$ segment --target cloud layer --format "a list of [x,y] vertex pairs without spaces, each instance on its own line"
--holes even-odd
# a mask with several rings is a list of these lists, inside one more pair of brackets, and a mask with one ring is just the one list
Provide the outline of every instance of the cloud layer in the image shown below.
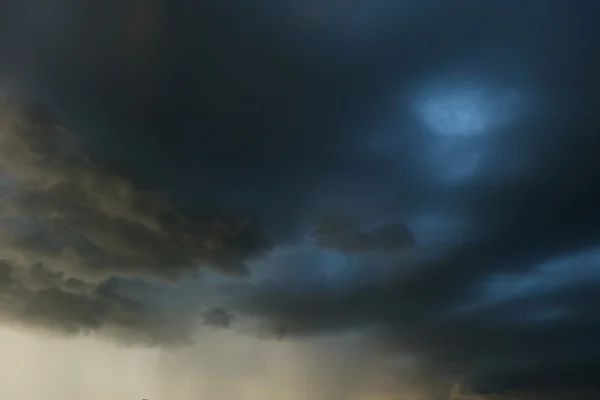
[[160,316],[144,304],[118,292],[118,279],[138,279],[168,283],[175,282],[179,277],[196,273],[201,268],[210,268],[226,274],[246,274],[245,260],[266,250],[266,243],[262,234],[250,219],[228,220],[218,215],[192,220],[177,214],[161,196],[139,189],[129,180],[95,164],[83,151],[78,140],[58,125],[51,125],[37,106],[23,106],[7,100],[2,109],[1,147],[2,185],[1,209],[3,300],[5,312],[31,322],[60,325],[68,330],[100,329],[105,325],[121,326],[154,334],[162,330]]
[[[496,2],[328,2],[324,5],[269,1],[220,3],[208,1],[131,1],[63,5],[61,24],[39,17],[38,24],[7,24],[13,35],[0,37],[0,56],[13,48],[26,49],[2,63],[3,77],[28,96],[43,99],[66,128],[40,126],[39,120],[58,122],[27,110],[10,110],[4,118],[0,149],[2,206],[0,288],[6,313],[34,323],[55,323],[70,330],[89,330],[104,326],[164,336],[176,323],[228,329],[250,335],[267,330],[270,338],[299,341],[358,332],[382,369],[389,369],[394,381],[426,388],[428,398],[446,398],[453,384],[460,381],[471,390],[451,391],[455,399],[510,398],[514,392],[547,399],[579,391],[583,397],[600,391],[595,378],[600,368],[598,297],[599,195],[594,189],[600,177],[599,149],[600,69],[597,20],[600,11],[594,1]],[[17,5],[5,7],[14,22],[29,17]]]

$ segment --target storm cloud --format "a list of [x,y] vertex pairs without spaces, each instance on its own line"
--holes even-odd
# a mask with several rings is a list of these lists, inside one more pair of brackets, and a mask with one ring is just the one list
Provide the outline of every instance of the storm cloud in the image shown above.
[[44,114],[29,106],[8,104],[1,137],[2,248],[0,286],[5,313],[37,325],[57,323],[68,330],[121,329],[136,332],[172,332],[168,324],[198,325],[250,335],[260,334],[292,343],[357,332],[398,387],[423,388],[423,398],[484,399],[584,397],[598,394],[600,316],[596,310],[599,283],[600,193],[595,188],[600,180],[600,74],[598,7],[593,1],[498,2],[388,1],[305,1],[212,2],[155,0],[93,3],[54,1],[55,14],[27,14],[21,5],[4,6],[12,22],[0,41],[0,54],[21,50],[1,65],[5,82],[22,97],[40,100],[51,112]]
[[324,246],[351,253],[356,252],[383,251],[397,251],[414,245],[414,238],[406,225],[395,223],[389,223],[368,231],[359,229],[356,222],[350,217],[339,215],[329,215],[319,222],[313,234],[319,243]]
[[243,275],[247,273],[244,261],[267,250],[266,239],[250,219],[229,220],[216,214],[202,219],[187,219],[176,213],[163,197],[136,187],[130,180],[94,163],[85,153],[77,139],[44,115],[38,106],[21,105],[8,99],[3,106],[1,140],[2,192],[1,201],[4,310],[17,317],[36,322],[53,323],[73,331],[102,328],[105,324],[152,330],[160,325],[160,316],[140,302],[117,293],[114,279],[138,279],[168,283],[175,282],[182,274],[195,275],[200,268],[211,268],[226,274]]

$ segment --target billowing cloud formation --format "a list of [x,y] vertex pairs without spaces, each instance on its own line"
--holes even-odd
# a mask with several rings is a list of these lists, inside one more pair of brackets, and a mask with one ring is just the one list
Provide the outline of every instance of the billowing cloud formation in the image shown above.
[[[249,325],[267,326],[285,341],[356,332],[376,346],[381,364],[388,364],[398,382],[426,386],[430,399],[447,398],[450,385],[461,381],[471,392],[453,391],[454,397],[509,398],[515,391],[550,398],[558,393],[599,393],[597,378],[600,367],[597,258],[600,235],[598,146],[600,97],[598,7],[595,1],[564,2],[480,1],[371,2],[322,8],[318,24],[302,16],[292,2],[214,2],[157,0],[145,11],[138,1],[106,2],[65,7],[62,23],[19,24],[19,6],[7,7],[16,34],[0,38],[2,55],[12,48],[26,49],[1,64],[33,96],[43,98],[81,138],[81,145],[67,139],[31,142],[32,134],[10,136],[0,151],[10,173],[0,181],[6,218],[6,260],[0,286],[10,305],[35,318],[52,314],[46,304],[70,304],[72,292],[97,302],[79,306],[119,318],[140,305],[126,305],[125,298],[179,312],[213,325],[251,332]],[[239,272],[241,263],[265,247],[254,236],[254,225],[205,222],[198,225],[170,212],[163,201],[138,191],[113,173],[104,173],[82,155],[82,148],[99,159],[123,161],[122,173],[157,190],[187,215],[207,215],[206,206],[256,215],[275,246],[262,260],[248,263],[247,280],[182,278],[174,288],[140,282],[140,278],[171,281],[193,265],[210,264],[216,272]],[[130,83],[131,64],[144,70],[149,78]],[[124,63],[123,43],[142,46]],[[314,220],[326,210],[334,210],[338,220]],[[42,293],[43,302],[30,301],[31,293]]]
[[3,310],[16,317],[46,324],[54,323],[69,330],[100,329],[104,324],[154,330],[161,322],[146,305],[118,293],[116,279],[138,279],[171,282],[184,274],[193,274],[200,268],[213,268],[225,274],[246,274],[245,260],[260,253],[267,247],[263,237],[251,220],[227,220],[216,216],[200,220],[189,220],[178,214],[160,196],[138,189],[131,181],[97,165],[84,153],[78,141],[35,106],[23,106],[8,100],[3,106],[0,139],[0,156],[2,191],[0,199],[1,219]]

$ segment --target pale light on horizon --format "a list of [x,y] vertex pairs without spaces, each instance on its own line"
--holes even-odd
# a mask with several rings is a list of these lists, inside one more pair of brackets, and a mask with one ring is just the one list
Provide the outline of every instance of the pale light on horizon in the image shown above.
[[242,336],[226,330],[216,330],[198,335],[195,346],[176,350],[120,346],[94,336],[61,337],[4,326],[0,332],[0,373],[3,377],[3,384],[0,388],[0,398],[14,400],[81,400],[126,400],[133,399],[164,400],[175,398],[179,400],[197,400],[204,397],[213,400],[275,400],[284,397],[290,400],[360,400],[380,397],[373,389],[377,380],[373,360],[367,351],[344,337],[321,339],[313,343],[305,342],[261,340],[250,336]]

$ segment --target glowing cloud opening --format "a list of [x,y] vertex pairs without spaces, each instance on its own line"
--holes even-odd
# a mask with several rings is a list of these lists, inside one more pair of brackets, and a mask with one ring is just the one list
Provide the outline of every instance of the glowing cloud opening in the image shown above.
[[415,104],[416,113],[419,118],[432,133],[443,136],[470,136],[484,134],[497,127],[509,121],[516,116],[516,109],[520,102],[520,95],[512,90],[496,90],[480,85],[467,84],[447,87],[439,87],[425,90],[418,98]]

